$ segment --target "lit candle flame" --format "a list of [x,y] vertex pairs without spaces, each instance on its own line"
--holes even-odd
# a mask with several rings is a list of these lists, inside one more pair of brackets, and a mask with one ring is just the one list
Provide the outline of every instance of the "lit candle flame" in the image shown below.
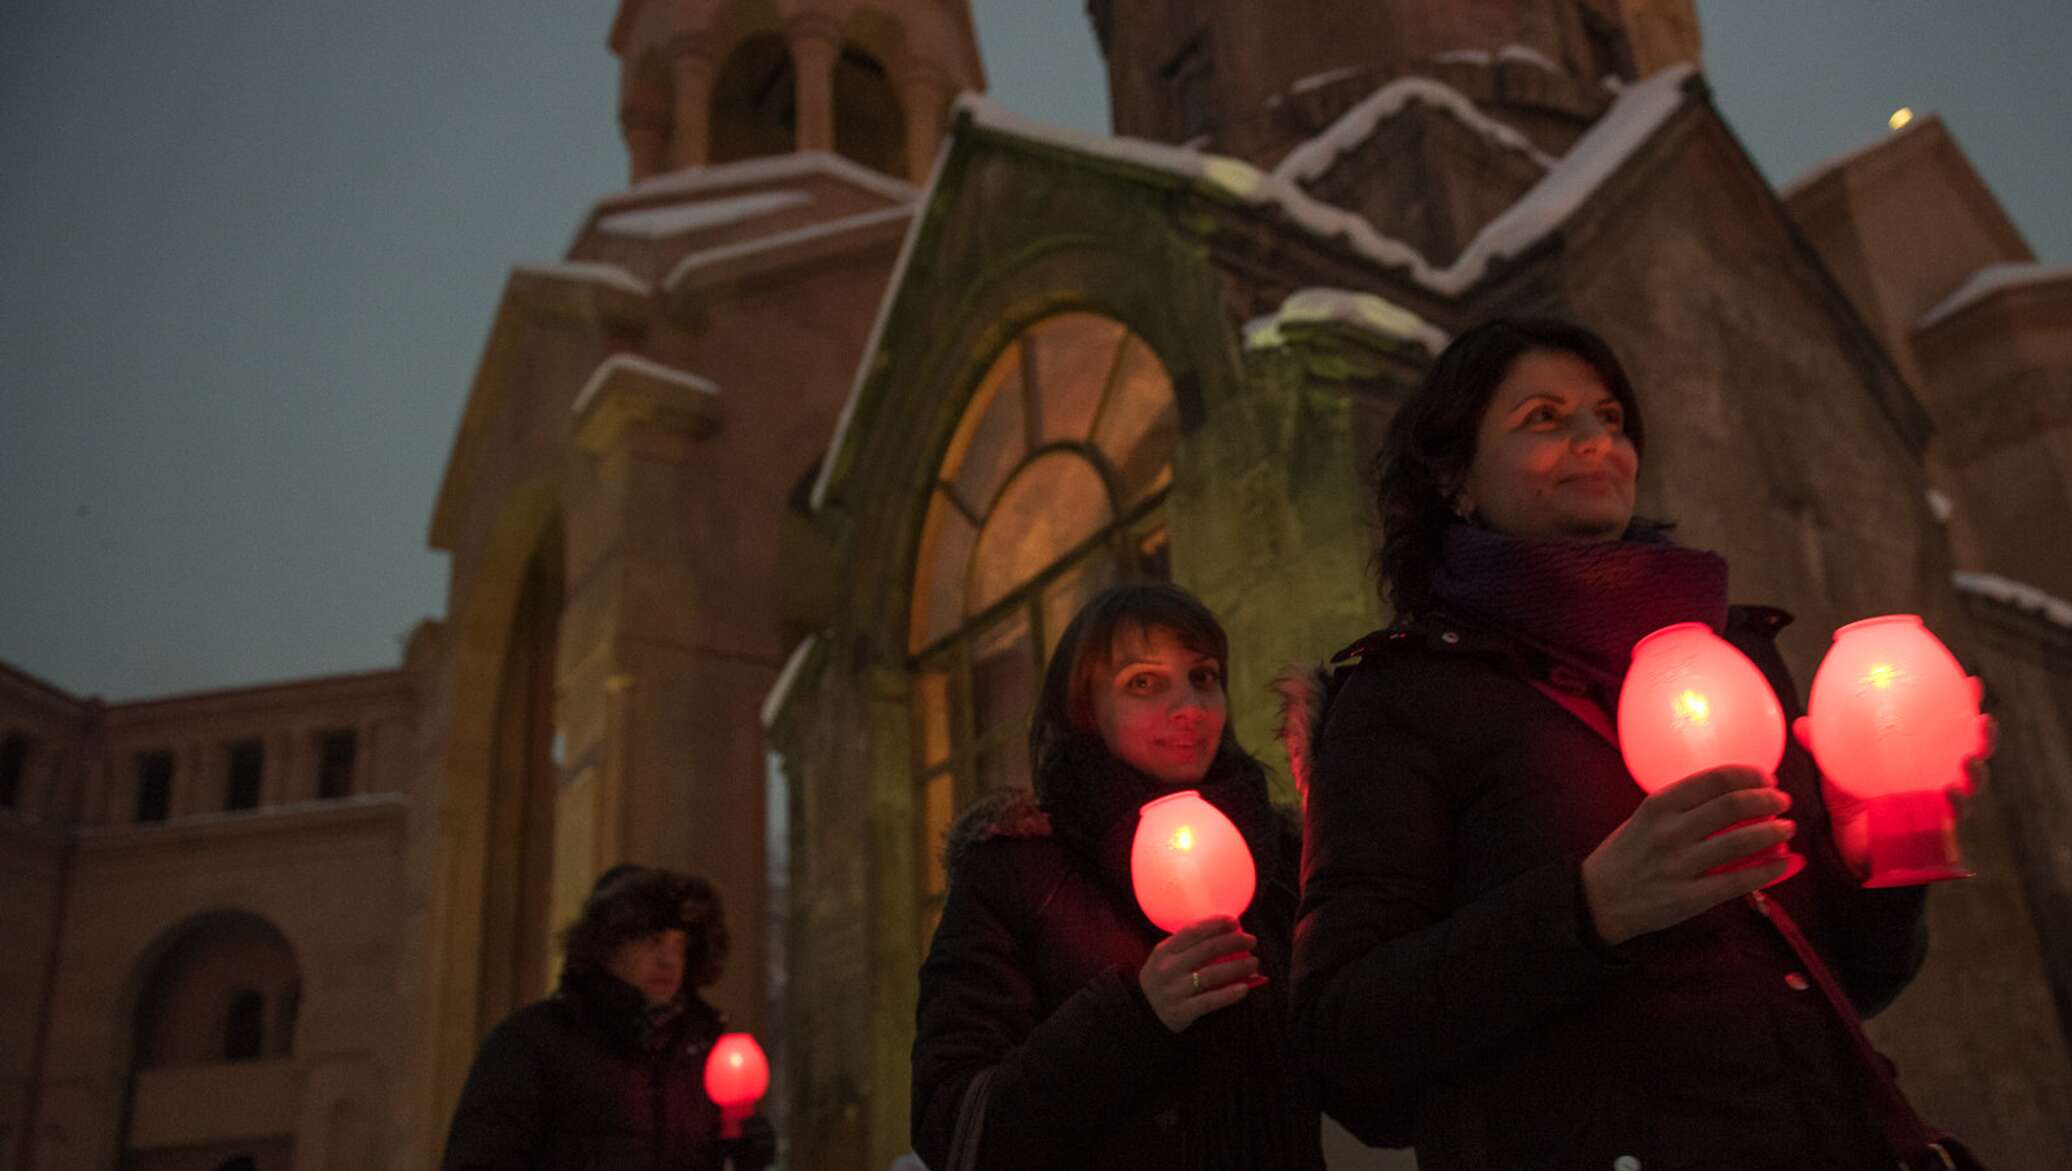
[[1169,840],[1171,847],[1176,850],[1183,851],[1191,851],[1194,841],[1191,827],[1183,825],[1175,830]]
[[1891,129],[1896,131],[1908,125],[1914,118],[1914,114],[1910,107],[1901,107],[1893,112],[1888,119],[1888,124]]
[[1710,707],[1708,697],[1693,690],[1686,690],[1675,699],[1675,708],[1680,721],[1685,721],[1702,723],[1708,721]]

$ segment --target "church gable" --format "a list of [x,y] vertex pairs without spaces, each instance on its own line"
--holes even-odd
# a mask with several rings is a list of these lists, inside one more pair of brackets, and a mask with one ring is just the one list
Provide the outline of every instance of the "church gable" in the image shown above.
[[1478,230],[1530,190],[1555,163],[1516,131],[1484,115],[1456,91],[1426,78],[1402,78],[1382,88],[1284,159],[1274,172],[1323,202],[1358,213],[1384,235],[1405,241],[1435,264],[1451,264]]

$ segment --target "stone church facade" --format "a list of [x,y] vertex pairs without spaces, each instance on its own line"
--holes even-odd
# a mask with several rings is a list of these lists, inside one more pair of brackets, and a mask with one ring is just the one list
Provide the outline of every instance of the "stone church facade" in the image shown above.
[[603,867],[631,859],[705,872],[727,896],[736,954],[714,1000],[769,1044],[780,1075],[771,1100],[793,1168],[886,1168],[904,1152],[915,969],[944,886],[935,846],[963,803],[1023,777],[1019,745],[1043,657],[1078,601],[1114,579],[1173,578],[1204,596],[1233,632],[1233,709],[1241,739],[1273,760],[1266,681],[1282,663],[1328,652],[1378,623],[1361,474],[1391,413],[1450,334],[1496,312],[1553,312],[1595,324],[1628,361],[1650,416],[1642,506],[1730,559],[1736,596],[1794,610],[1785,648],[1804,681],[1833,627],[1871,612],[1918,611],[1986,678],[2005,733],[1993,783],[1965,832],[1977,878],[1934,893],[1929,968],[1874,1030],[1924,1107],[2003,1167],[2053,1167],[2072,1146],[2072,861],[2072,560],[2048,535],[2072,519],[2072,273],[2042,269],[1945,129],[1931,118],[1773,192],[1709,100],[1693,7],[1677,0],[1383,0],[1274,10],[1236,0],[1093,0],[1120,139],[1067,135],[990,104],[962,0],[623,0],[611,30],[631,182],[590,210],[561,262],[515,267],[501,296],[431,518],[430,543],[453,559],[445,617],[419,627],[399,670],[109,706],[0,670],[0,848],[17,948],[0,961],[0,1147],[35,1168],[430,1168],[476,1041],[504,1013],[549,987],[553,936]]

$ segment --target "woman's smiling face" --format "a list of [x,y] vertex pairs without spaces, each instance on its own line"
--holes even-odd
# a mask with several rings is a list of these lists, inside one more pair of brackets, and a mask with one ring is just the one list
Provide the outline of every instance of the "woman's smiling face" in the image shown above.
[[1506,535],[1592,541],[1617,540],[1633,517],[1638,456],[1624,429],[1625,409],[1588,362],[1562,350],[1527,350],[1514,361],[1491,398],[1478,427],[1475,455],[1456,502],[1462,514],[1474,513],[1491,528]]
[[1228,715],[1221,663],[1186,646],[1171,628],[1146,628],[1131,625],[1119,630],[1112,646],[1110,671],[1093,686],[1093,708],[1099,732],[1110,753],[1159,781],[1177,787],[1201,782],[1216,754]]

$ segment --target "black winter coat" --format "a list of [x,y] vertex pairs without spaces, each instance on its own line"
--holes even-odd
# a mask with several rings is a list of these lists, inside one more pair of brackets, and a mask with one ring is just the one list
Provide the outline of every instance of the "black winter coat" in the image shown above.
[[[1649,1171],[1892,1168],[1875,1129],[1856,1060],[1817,985],[1809,987],[1791,950],[1749,902],[1735,899],[1684,923],[1610,949],[1597,939],[1581,894],[1580,861],[1632,813],[1642,797],[1613,742],[1531,683],[1532,660],[1501,638],[1446,619],[1404,624],[1364,639],[1323,713],[1311,772],[1294,985],[1297,1042],[1318,1065],[1336,1115],[1359,1131],[1417,1148],[1421,1171],[1639,1167]],[[1807,869],[1767,893],[1795,917],[1863,1014],[1881,1009],[1912,976],[1926,952],[1921,889],[1861,890],[1833,852],[1814,762],[1793,742],[1779,771]],[[1798,698],[1772,640],[1788,617],[1780,611],[1735,608],[1726,637],[1762,668],[1790,716]]]
[[[1116,1168],[1143,1171],[1219,1164],[1234,1150],[1267,1148],[1253,1165],[1287,1171],[1322,1168],[1315,1108],[1295,1130],[1309,1137],[1294,1150],[1282,1136],[1232,1135],[1228,1118],[1206,1117],[1188,1104],[1205,1096],[1189,1081],[1204,1070],[1190,1053],[1234,1009],[1208,1014],[1180,1035],[1170,1032],[1151,1010],[1135,977],[1161,935],[1099,877],[1091,863],[1050,835],[1047,821],[1027,795],[974,807],[951,833],[951,878],[942,917],[921,972],[912,1079],[912,1137],[917,1153],[931,1167],[944,1168],[967,1089],[980,1071],[994,1069],[976,1165],[991,1171]],[[1286,825],[1276,873],[1259,875],[1259,891],[1241,923],[1258,938],[1256,950],[1269,983],[1250,993],[1284,1007],[1300,839]],[[1271,1017],[1285,1045],[1284,1010]]]
[[686,1009],[674,1020],[651,1030],[646,1025],[645,998],[639,989],[602,973],[566,974],[554,995],[512,1013],[490,1033],[477,1055],[452,1122],[441,1171],[721,1171],[720,1109],[703,1092],[704,1058],[723,1029],[719,1013],[686,989]]

